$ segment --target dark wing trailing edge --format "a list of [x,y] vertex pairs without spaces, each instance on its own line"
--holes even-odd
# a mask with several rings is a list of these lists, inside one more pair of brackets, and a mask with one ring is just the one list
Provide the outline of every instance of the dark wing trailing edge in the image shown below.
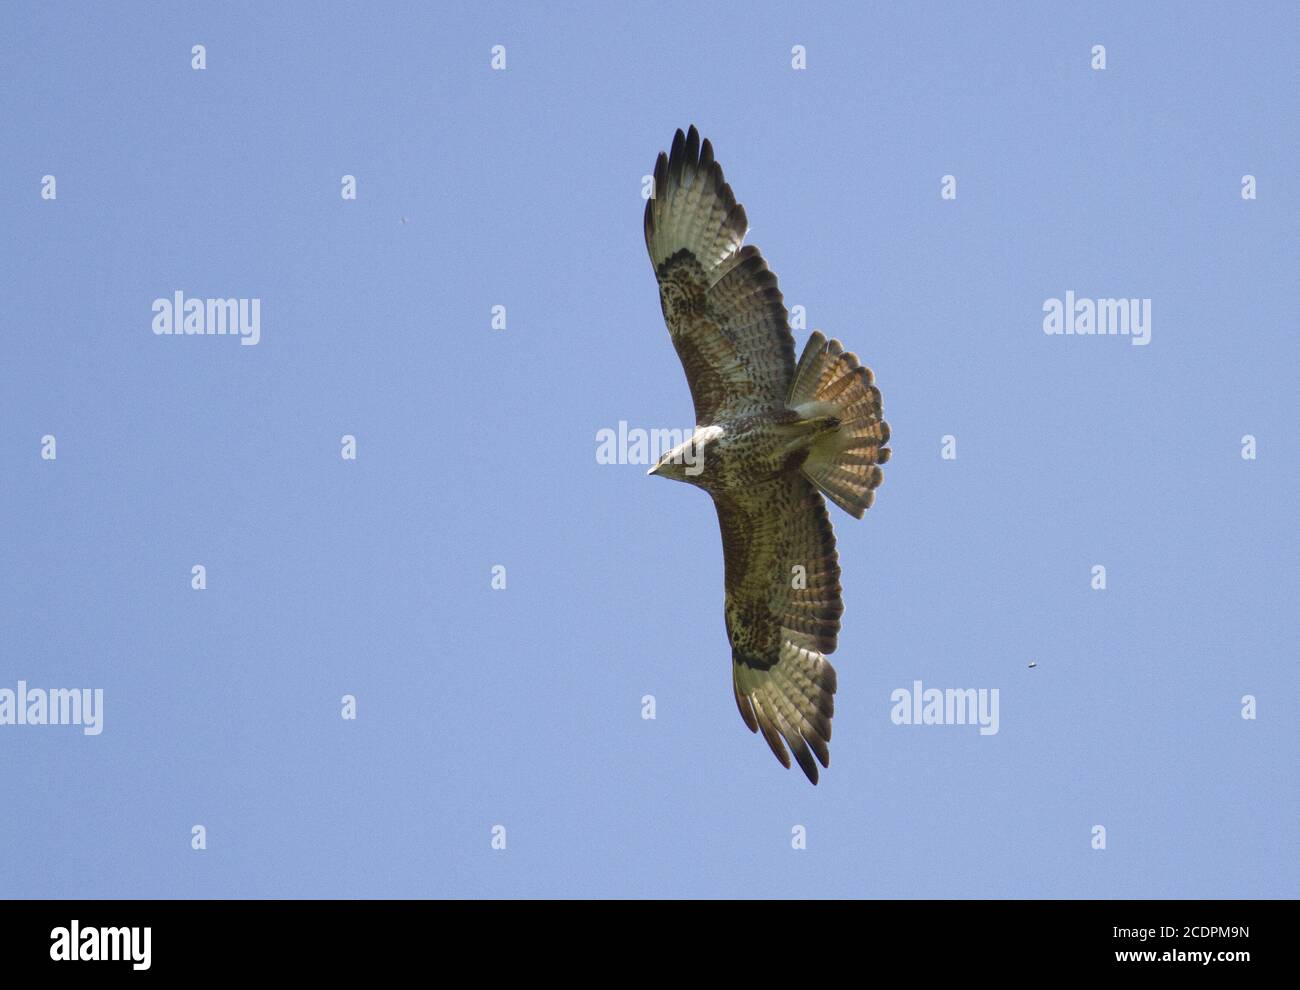
[[803,475],[792,472],[742,494],[715,495],[725,559],[726,621],[733,652],[733,685],[738,709],[751,731],[760,732],[778,759],[787,769],[791,764],[786,744],[810,781],[816,785],[819,775],[817,762],[828,768],[836,674],[825,655],[835,651],[843,608],[835,538],[822,497]]
[[655,168],[653,197],[647,202],[644,223],[646,244],[659,284],[663,313],[691,389],[698,424],[704,425],[785,403],[794,372],[794,346],[778,282],[756,247],[741,247],[748,225],[743,207],[737,203],[707,140],[702,141],[693,125],[687,134],[677,130],[670,154],[659,153]]

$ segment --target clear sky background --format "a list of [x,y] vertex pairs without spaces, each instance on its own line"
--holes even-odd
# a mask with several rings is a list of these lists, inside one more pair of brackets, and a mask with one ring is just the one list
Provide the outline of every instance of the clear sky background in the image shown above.
[[[1291,3],[1220,10],[1135,5],[496,5],[11,5],[0,33],[0,229],[4,229],[0,438],[0,687],[103,687],[105,730],[0,725],[0,895],[15,897],[458,896],[1278,897],[1299,895],[1297,426],[1300,35]],[[732,699],[717,520],[705,494],[594,457],[600,428],[688,426],[693,413],[643,246],[641,182],[677,128],[695,122],[712,142],[788,301],[875,368],[896,450],[875,506],[860,523],[834,509],[846,600],[831,767],[814,789],[744,728]],[[262,299],[261,342],[153,335],[151,302],[176,292]],[[1152,298],[1152,342],[1044,335],[1042,305],[1065,294]],[[1000,731],[892,725],[890,693],[913,684],[1000,690]],[[193,564],[207,566],[208,590],[190,589]],[[342,175],[357,176],[358,200],[340,198]],[[57,436],[57,461],[40,459],[43,435]],[[206,45],[207,70],[190,69],[192,45]],[[1258,200],[1242,200],[1242,175],[1257,176]],[[57,176],[57,200],[40,199],[44,174]],[[357,460],[340,458],[342,435],[357,437]],[[1092,565],[1107,567],[1107,590],[1090,588]],[[957,177],[957,200],[940,199],[943,175]],[[1106,46],[1107,69],[1090,69],[1092,45]]]

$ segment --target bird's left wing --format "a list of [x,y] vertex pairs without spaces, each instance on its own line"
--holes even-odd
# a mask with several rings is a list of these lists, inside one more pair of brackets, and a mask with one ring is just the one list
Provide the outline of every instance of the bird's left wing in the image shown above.
[[799,473],[791,472],[743,492],[714,495],[725,554],[726,621],[733,654],[733,684],[737,706],[750,731],[761,732],[780,763],[791,766],[783,739],[806,775],[815,784],[818,780],[817,760],[827,768],[836,674],[825,655],[834,652],[843,611],[835,538],[821,494]]
[[748,226],[744,207],[738,204],[713,155],[711,144],[692,126],[687,134],[677,130],[670,154],[660,154],[655,166],[653,195],[646,205],[644,223],[646,244],[659,284],[662,310],[692,393],[698,425],[769,409],[786,401],[793,376],[794,351],[787,313],[776,279],[756,247],[741,245]]

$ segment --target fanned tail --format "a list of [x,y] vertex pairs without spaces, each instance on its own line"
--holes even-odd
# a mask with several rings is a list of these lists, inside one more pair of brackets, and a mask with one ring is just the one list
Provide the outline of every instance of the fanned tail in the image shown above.
[[889,427],[882,417],[881,396],[869,368],[861,365],[856,355],[845,351],[839,340],[827,340],[821,332],[813,331],[798,364],[787,405],[805,418],[830,417],[839,424],[814,439],[801,470],[833,502],[858,519],[874,502],[874,492],[884,478],[881,466],[890,458]]

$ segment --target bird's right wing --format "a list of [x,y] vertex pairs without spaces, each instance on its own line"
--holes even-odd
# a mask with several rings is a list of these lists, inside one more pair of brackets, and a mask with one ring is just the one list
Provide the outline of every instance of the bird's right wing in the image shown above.
[[824,768],[828,765],[836,674],[825,655],[834,652],[843,608],[834,533],[821,495],[802,474],[791,472],[745,492],[714,495],[725,556],[726,621],[733,654],[733,685],[738,709],[751,731],[760,732],[780,762],[788,768],[791,764],[783,740],[810,781],[817,783],[819,773],[813,753]]
[[692,392],[697,424],[709,424],[785,403],[794,371],[794,348],[786,311],[776,278],[755,246],[741,247],[748,225],[745,213],[726,182],[707,138],[702,143],[694,125],[687,134],[677,130],[670,155],[660,154],[655,166],[653,195],[646,205],[644,224],[646,244],[659,284],[662,311]]

